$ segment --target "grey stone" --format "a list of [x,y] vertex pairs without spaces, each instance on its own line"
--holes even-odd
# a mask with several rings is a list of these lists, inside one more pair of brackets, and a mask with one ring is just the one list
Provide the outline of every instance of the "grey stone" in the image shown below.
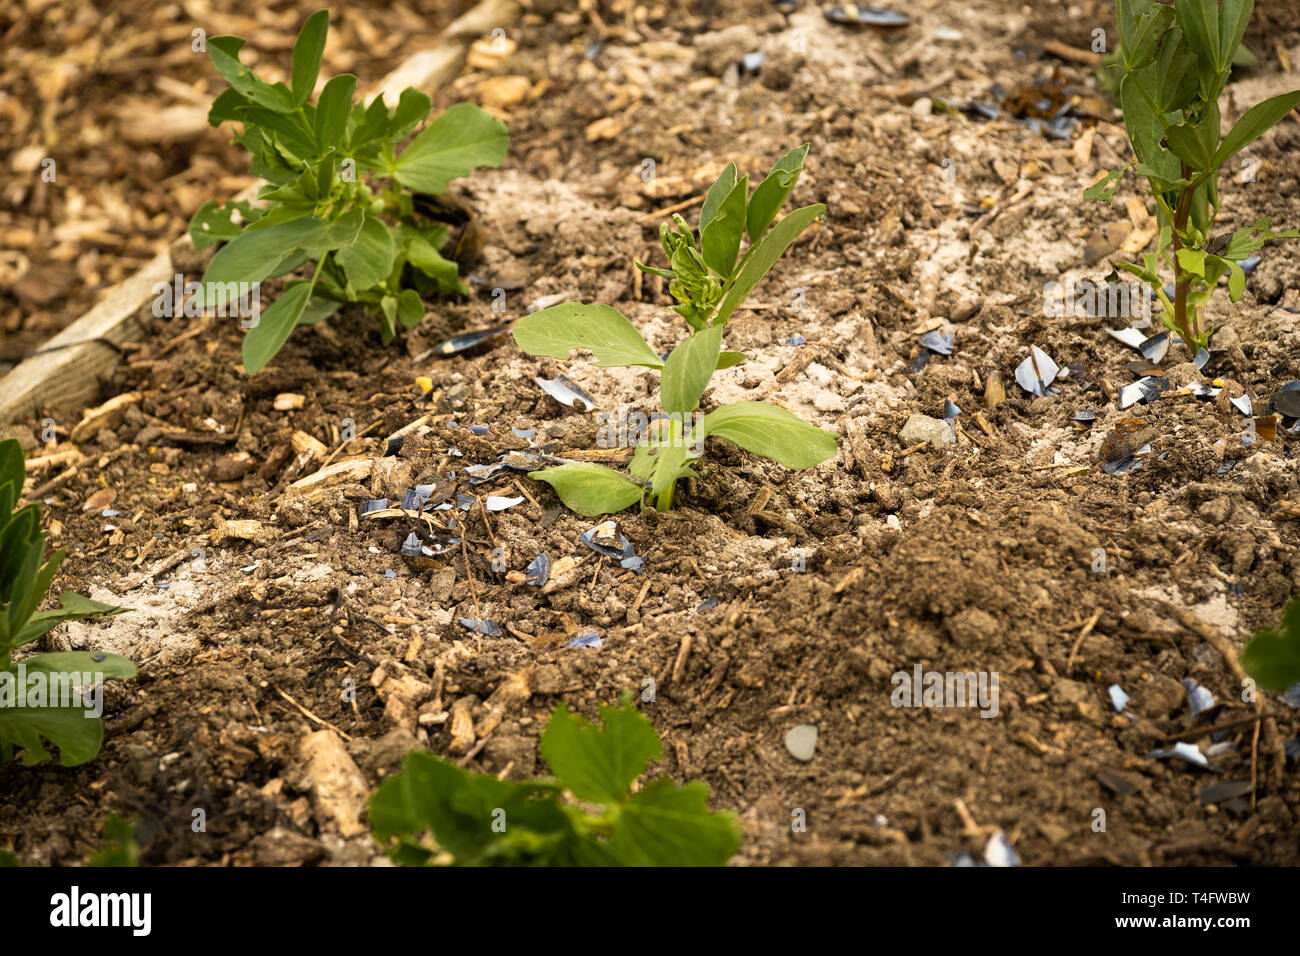
[[814,725],[797,725],[786,732],[784,742],[787,749],[797,760],[808,762],[813,759],[818,738],[818,729]]
[[908,419],[899,435],[900,444],[906,448],[922,443],[928,443],[932,447],[937,449],[956,442],[955,429],[951,423],[914,412]]

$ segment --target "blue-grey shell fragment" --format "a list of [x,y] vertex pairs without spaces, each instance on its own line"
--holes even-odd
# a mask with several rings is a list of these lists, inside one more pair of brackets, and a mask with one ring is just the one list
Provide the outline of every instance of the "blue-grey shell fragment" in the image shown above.
[[389,502],[387,498],[380,498],[378,499],[367,499],[362,502],[360,513],[360,518],[364,519],[373,512],[383,510],[388,508]]
[[921,337],[921,345],[933,353],[947,356],[952,355],[955,345],[955,334],[947,334],[932,330]]
[[1300,418],[1300,381],[1289,381],[1282,384],[1272,400],[1272,407],[1287,418]]
[[1015,371],[1015,376],[1018,383],[1024,390],[1036,396],[1043,396],[1060,371],[1058,366],[1043,350],[1036,346],[1031,346],[1031,357],[1022,361]]
[[1182,682],[1186,689],[1190,707],[1194,717],[1215,706],[1215,699],[1212,693],[1192,678],[1184,678]]
[[579,407],[583,411],[590,411],[594,406],[594,401],[587,393],[565,376],[561,374],[552,379],[535,378],[536,382],[547,395],[564,405],[572,408]]
[[531,586],[538,587],[544,586],[549,579],[552,562],[548,555],[544,552],[537,555],[527,567],[526,572],[526,583]]
[[435,354],[441,357],[448,357],[472,351],[487,346],[493,338],[503,335],[507,330],[503,328],[496,328],[472,331],[460,334],[444,340],[434,347]]

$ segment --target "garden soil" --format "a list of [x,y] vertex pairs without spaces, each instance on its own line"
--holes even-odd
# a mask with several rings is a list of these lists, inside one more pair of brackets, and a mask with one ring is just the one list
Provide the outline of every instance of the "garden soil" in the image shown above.
[[[456,184],[485,238],[468,299],[430,301],[426,321],[386,349],[373,319],[355,311],[297,332],[263,374],[244,376],[232,319],[164,319],[102,379],[103,397],[130,396],[76,436],[85,464],[32,476],[54,542],[71,552],[56,586],[133,608],[123,616],[67,626],[48,646],[114,650],[138,662],[139,678],[109,685],[103,753],[81,768],[0,769],[0,841],[28,864],[83,862],[110,811],[135,821],[146,864],[382,864],[359,799],[417,746],[512,780],[546,773],[536,742],[550,711],[564,703],[587,715],[630,693],[664,740],[654,771],[709,783],[714,808],[734,810],[745,834],[737,865],[941,865],[980,860],[1004,839],[1024,865],[1296,865],[1300,775],[1285,747],[1300,731],[1300,711],[1275,696],[1245,694],[1236,650],[1300,589],[1298,437],[1249,425],[1227,398],[1249,395],[1259,416],[1282,383],[1300,377],[1300,244],[1267,246],[1241,303],[1214,302],[1215,351],[1202,371],[1176,343],[1160,366],[1172,392],[1121,411],[1116,397],[1141,355],[1107,334],[1116,319],[1046,313],[1046,282],[1104,277],[1140,240],[1151,210],[1130,179],[1109,206],[1082,200],[1083,188],[1128,157],[1127,141],[1085,55],[1109,4],[912,3],[912,25],[889,35],[834,25],[810,2],[787,15],[762,0],[576,12],[541,1],[512,34],[519,48],[492,69],[470,69],[437,99],[489,102],[508,120],[513,144],[505,165]],[[549,488],[507,468],[476,485],[465,468],[523,448],[617,464],[629,450],[600,448],[605,413],[652,409],[655,375],[524,356],[506,335],[446,359],[438,343],[463,332],[506,327],[539,300],[613,304],[663,352],[683,335],[661,281],[634,270],[633,259],[662,265],[656,230],[671,209],[689,216],[726,161],[755,177],[798,142],[812,145],[792,203],[826,202],[829,214],[797,243],[729,324],[728,344],[750,359],[716,376],[702,406],[764,398],[840,435],[837,459],[796,474],[717,440],[669,512],[613,516],[645,566],[630,570],[578,541],[596,522],[563,510]],[[1251,149],[1254,177],[1224,177],[1224,226],[1300,223],[1300,125],[1290,119]],[[436,527],[453,515],[463,543],[414,567],[399,551],[422,517],[359,518],[361,502],[427,483],[471,508],[432,513]],[[1261,60],[1238,86],[1300,85],[1299,12],[1285,3],[1262,3],[1246,42]],[[955,108],[1042,81],[1069,85],[1082,118],[1066,139],[1051,139],[1005,109],[988,121]],[[995,706],[898,706],[917,671],[998,675]],[[1033,397],[1014,378],[1035,345],[1065,370],[1049,395]],[[945,400],[961,409],[944,445],[899,442],[910,415],[942,418]],[[1148,451],[1135,471],[1103,472],[1108,439],[1126,440],[1137,416]],[[561,406],[536,383],[562,372],[592,397],[594,410]],[[1150,755],[1179,741],[1211,753],[1208,767]],[[811,760],[796,759],[784,740],[800,724],[818,730]],[[955,336],[952,355],[931,354],[920,341],[931,330]],[[525,569],[543,551],[552,561],[546,585],[528,585]],[[1192,714],[1187,680],[1214,694],[1211,711]],[[63,450],[84,410],[54,412]],[[19,424],[33,455],[48,455],[35,422]],[[1176,393],[1221,379],[1218,401]],[[471,631],[460,620],[493,620],[499,633]],[[764,51],[758,72],[738,68],[743,55]],[[227,180],[205,176],[204,190],[234,193]],[[489,512],[488,495],[523,499]],[[565,646],[595,631],[600,647]],[[1130,697],[1118,713],[1111,685]]]

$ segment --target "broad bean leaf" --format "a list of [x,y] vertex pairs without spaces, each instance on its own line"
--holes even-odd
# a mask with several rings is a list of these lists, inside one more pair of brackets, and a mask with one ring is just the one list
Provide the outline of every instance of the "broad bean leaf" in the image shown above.
[[478,166],[497,167],[504,160],[508,144],[508,135],[505,125],[472,104],[458,103],[449,108],[413,139],[397,159],[394,176],[399,183],[415,191],[437,195],[444,193],[450,181],[466,176]]
[[512,334],[522,350],[530,354],[565,359],[577,348],[592,351],[596,367],[615,367],[638,366],[662,369],[664,362],[645,341],[628,319],[611,306],[562,303],[525,316],[516,323]]
[[724,324],[732,313],[753,290],[786,250],[812,221],[823,215],[826,210],[825,205],[819,203],[799,208],[785,217],[748,252],[713,318],[713,324]]
[[529,478],[550,484],[563,503],[574,512],[589,517],[615,513],[641,501],[644,491],[643,487],[610,468],[599,464],[582,462],[569,462],[562,465],[530,472]]
[[787,468],[796,469],[810,468],[835,456],[839,447],[834,434],[806,423],[787,410],[761,402],[741,402],[724,406],[708,413],[699,425],[705,437],[723,438],[750,452],[773,459]]

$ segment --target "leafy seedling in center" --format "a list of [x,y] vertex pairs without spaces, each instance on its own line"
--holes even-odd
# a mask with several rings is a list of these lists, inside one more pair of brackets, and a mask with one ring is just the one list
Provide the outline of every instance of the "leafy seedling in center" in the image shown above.
[[564,504],[587,517],[613,513],[652,497],[658,510],[670,509],[677,480],[695,475],[692,464],[700,457],[707,437],[721,438],[791,469],[809,469],[837,454],[837,439],[831,432],[809,425],[785,409],[760,401],[736,402],[697,416],[700,400],[715,371],[744,362],[745,353],[723,350],[723,337],[730,317],[801,233],[827,210],[821,203],[803,206],[771,225],[802,171],[809,145],[804,144],[786,153],[750,195],[748,177],[738,177],[735,163],[728,165],[707,193],[700,212],[698,235],[679,214],[661,225],[660,238],[669,268],[658,268],[636,263],[641,270],[664,278],[690,333],[665,359],[656,353],[627,318],[610,306],[567,303],[544,309],[521,319],[512,330],[516,342],[528,354],[566,359],[575,348],[591,351],[598,367],[644,367],[660,371],[660,410],[637,444],[626,474],[596,463],[571,462],[529,473],[532,478],[550,483]]

